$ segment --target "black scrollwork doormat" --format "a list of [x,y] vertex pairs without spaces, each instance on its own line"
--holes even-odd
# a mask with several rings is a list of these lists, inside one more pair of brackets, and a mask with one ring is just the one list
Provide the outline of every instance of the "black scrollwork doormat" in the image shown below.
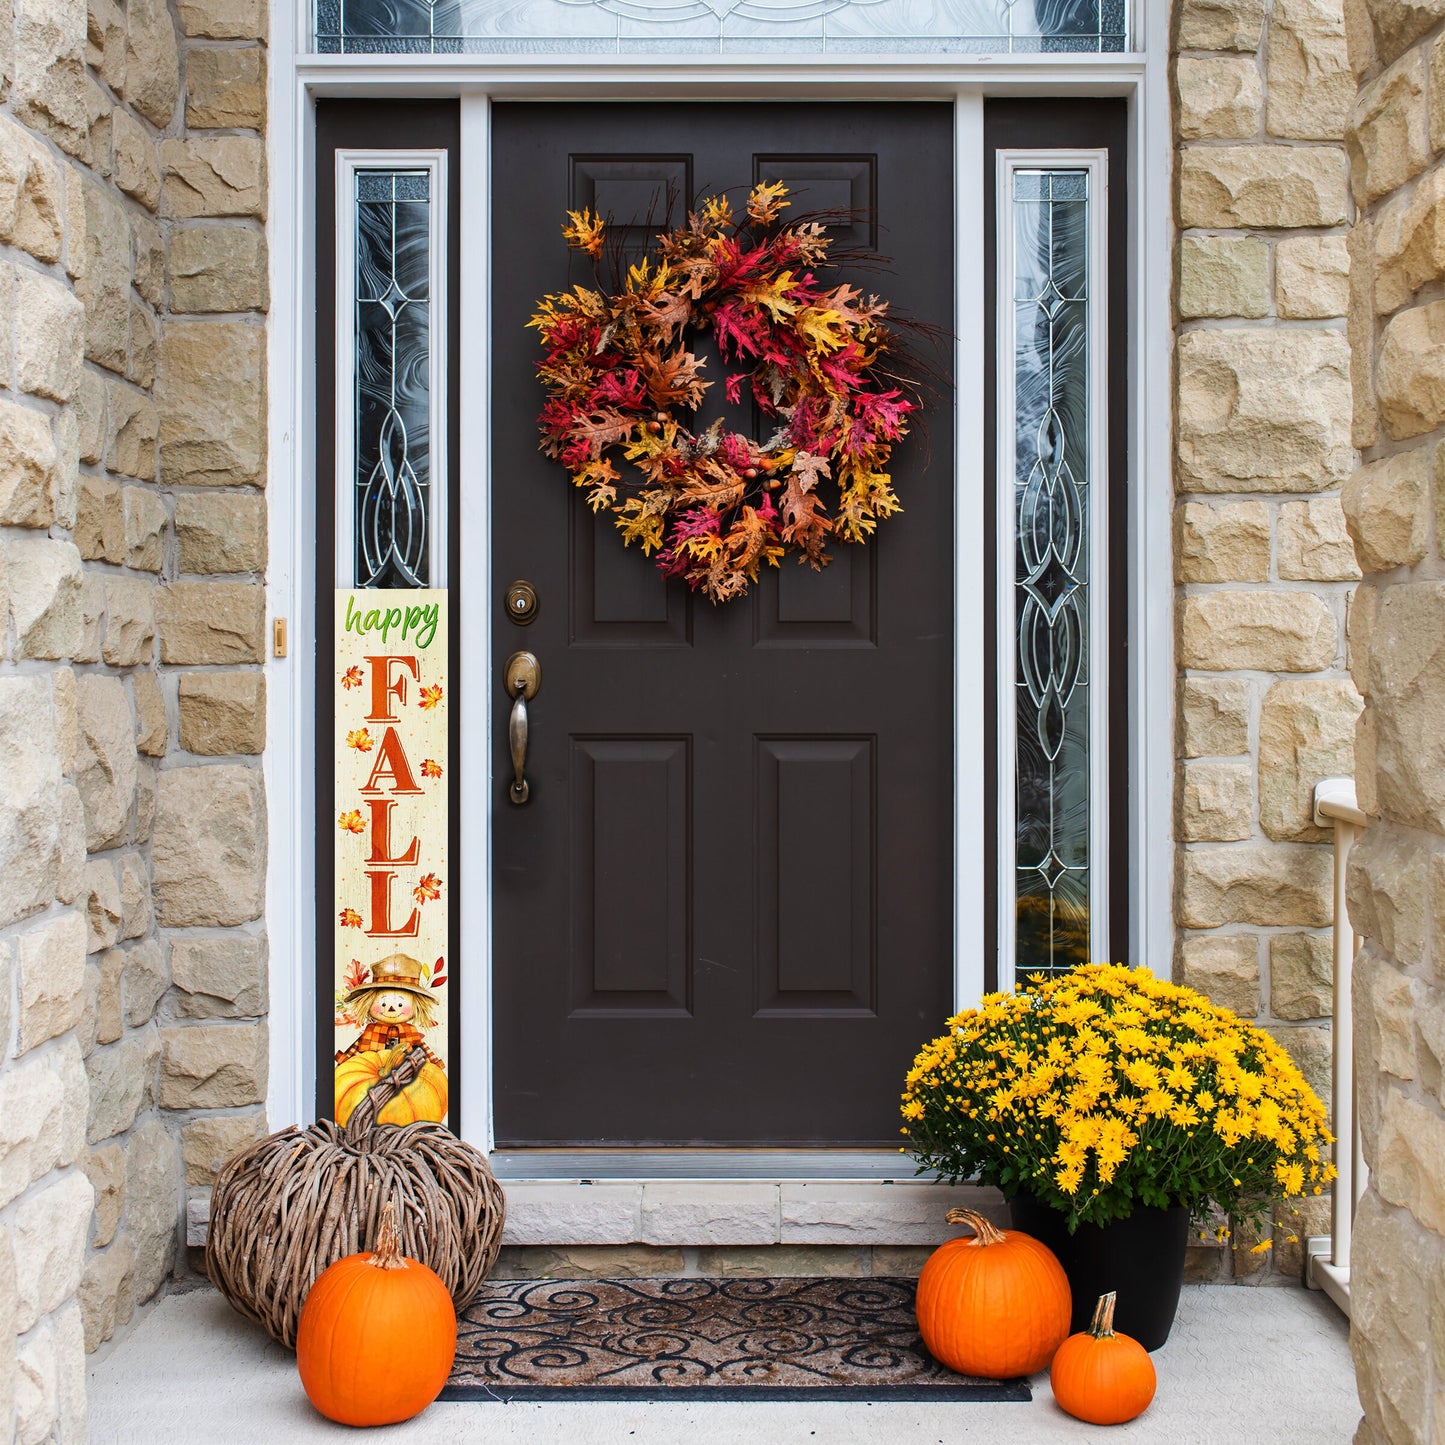
[[906,1401],[1029,1401],[1028,1381],[991,1381],[956,1374],[935,1361],[922,1346],[914,1315],[914,1281],[884,1278],[669,1278],[626,1280],[538,1280],[490,1283],[459,1318],[457,1357],[442,1399],[677,1399],[834,1399]]

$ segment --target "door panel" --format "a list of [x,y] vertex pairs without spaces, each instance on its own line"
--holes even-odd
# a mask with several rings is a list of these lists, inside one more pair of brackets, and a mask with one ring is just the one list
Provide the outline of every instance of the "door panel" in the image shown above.
[[[877,246],[895,258],[885,276],[865,269],[849,280],[886,295],[897,311],[949,328],[953,313],[952,110],[939,105],[496,105],[494,113],[492,476],[495,661],[523,646],[539,655],[545,682],[530,706],[529,802],[507,803],[506,696],[494,680],[494,1089],[499,1144],[893,1145],[898,1091],[912,1054],[950,1009],[952,968],[952,408],[946,389],[893,458],[903,508],[864,548],[843,546],[822,575],[788,561],[740,601],[715,607],[668,582],[569,486],[565,472],[537,452],[536,338],[524,326],[537,297],[591,281],[591,266],[561,240],[562,212],[590,204],[611,213],[637,247],[686,201],[778,177],[798,188],[790,216],[860,205],[870,212],[845,223],[839,246]],[[519,629],[501,607],[500,584],[527,578],[541,596],[535,624]],[[746,410],[707,401],[698,427],[722,411],[733,427],[751,424]]]

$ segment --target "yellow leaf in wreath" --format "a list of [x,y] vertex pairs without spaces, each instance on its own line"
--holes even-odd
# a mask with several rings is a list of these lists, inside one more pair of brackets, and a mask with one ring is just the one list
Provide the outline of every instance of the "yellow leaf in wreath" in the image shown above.
[[666,499],[662,503],[662,510],[655,510],[646,499],[657,494],[644,494],[644,498],[631,498],[618,510],[615,524],[623,536],[624,545],[629,545],[635,540],[639,542],[645,557],[662,546]]
[[599,256],[603,248],[605,224],[599,216],[588,207],[580,211],[567,212],[569,224],[562,227],[563,233],[570,246],[583,251],[594,258]]
[[836,351],[847,345],[850,338],[845,319],[835,310],[809,307],[799,312],[794,323],[798,334],[809,343],[814,351]]
[[734,214],[730,204],[725,196],[714,196],[705,200],[702,208],[701,217],[704,227],[710,230],[720,230],[732,226]]
[[787,187],[780,183],[760,183],[754,186],[748,197],[746,209],[749,218],[759,224],[769,224],[776,220],[782,209],[789,208],[792,203],[782,199],[789,193]]
[[792,271],[784,271],[768,282],[757,282],[742,289],[743,300],[767,310],[774,322],[783,321],[799,312],[798,304],[788,299],[785,293],[794,285],[794,277]]

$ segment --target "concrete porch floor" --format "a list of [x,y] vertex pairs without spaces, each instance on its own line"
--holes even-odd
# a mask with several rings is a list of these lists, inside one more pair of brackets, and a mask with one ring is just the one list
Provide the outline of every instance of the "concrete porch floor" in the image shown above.
[[[1323,1295],[1301,1289],[1187,1286],[1171,1339],[1154,1357],[1160,1380],[1155,1402],[1140,1420],[1111,1430],[1108,1440],[1171,1445],[1346,1445],[1360,1416],[1345,1319]],[[520,1404],[438,1403],[412,1422],[369,1433],[377,1442],[527,1442],[531,1445],[672,1445],[678,1441],[759,1445],[929,1445],[935,1442],[1054,1442],[1100,1438],[1097,1428],[1069,1419],[1053,1403],[1046,1376],[1038,1376],[1031,1404],[933,1404],[848,1402],[790,1403],[601,1402]],[[232,1311],[213,1291],[203,1289],[166,1298],[91,1368],[89,1398],[90,1438],[99,1445],[117,1442],[157,1445],[267,1441],[268,1445],[360,1437],[313,1412],[297,1379],[293,1357]]]

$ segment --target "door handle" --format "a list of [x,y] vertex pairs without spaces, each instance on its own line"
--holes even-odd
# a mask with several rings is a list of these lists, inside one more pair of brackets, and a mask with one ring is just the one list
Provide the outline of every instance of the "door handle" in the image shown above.
[[534,698],[540,687],[541,669],[537,658],[529,652],[520,651],[511,655],[505,664],[504,675],[507,693],[513,700],[509,721],[508,736],[514,776],[509,788],[509,798],[514,805],[526,804],[529,796],[529,786],[524,773],[529,734],[528,700]]

